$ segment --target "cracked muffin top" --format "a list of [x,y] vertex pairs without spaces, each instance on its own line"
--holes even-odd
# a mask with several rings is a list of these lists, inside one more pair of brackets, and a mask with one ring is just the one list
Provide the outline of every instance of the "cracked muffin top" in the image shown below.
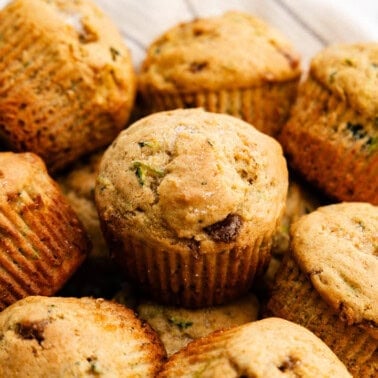
[[324,342],[305,328],[296,324],[280,318],[267,318],[262,320],[231,328],[227,330],[215,332],[207,336],[192,342],[185,348],[171,357],[165,365],[158,376],[159,378],[168,377],[252,377],[256,378],[267,377],[351,377],[346,368]]
[[197,19],[193,21],[179,24],[166,32],[149,47],[146,58],[142,66],[139,83],[142,90],[152,88],[169,92],[178,90],[184,92],[196,88],[208,90],[227,89],[256,86],[272,82],[281,82],[296,79],[300,76],[299,57],[293,47],[282,34],[261,20],[246,13],[231,11],[221,16]]
[[291,235],[291,249],[293,257],[304,273],[308,275],[313,286],[324,300],[349,324],[361,325],[369,331],[374,338],[378,338],[378,289],[377,285],[378,269],[378,207],[366,203],[346,202],[340,204],[325,206],[301,218],[292,226]]
[[172,246],[194,242],[200,247],[201,252],[208,252],[233,243],[246,243],[274,230],[283,211],[288,185],[288,176],[286,164],[280,145],[272,138],[256,130],[249,124],[231,116],[206,112],[199,109],[187,109],[156,113],[140,120],[122,132],[105,153],[101,163],[95,191],[96,202],[101,220],[118,235],[126,233],[146,242],[155,241]]
[[91,377],[95,376],[108,377],[154,377],[159,369],[165,356],[164,348],[153,330],[135,316],[134,312],[121,305],[101,299],[30,296],[13,304],[0,314],[0,377]]

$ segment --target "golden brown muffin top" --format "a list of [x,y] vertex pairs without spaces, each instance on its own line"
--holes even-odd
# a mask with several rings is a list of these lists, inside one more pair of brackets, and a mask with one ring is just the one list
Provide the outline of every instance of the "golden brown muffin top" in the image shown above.
[[23,195],[23,190],[27,189],[29,194],[34,194],[33,191],[34,186],[38,186],[38,192],[34,193],[37,195],[43,195],[45,202],[50,200],[49,196],[44,196],[40,191],[41,186],[45,185],[45,190],[51,190],[51,186],[57,191],[57,186],[49,176],[45,165],[41,158],[32,153],[24,153],[2,152],[0,154],[0,203],[6,203],[11,197],[15,197],[19,195]]
[[251,293],[237,300],[224,305],[209,307],[198,309],[188,309],[180,307],[166,306],[150,302],[143,301],[138,305],[136,310],[140,317],[149,323],[153,329],[157,332],[164,345],[169,356],[181,349],[191,341],[207,335],[214,331],[231,327],[257,320],[259,309],[259,303],[256,297]]
[[273,230],[285,204],[288,181],[286,164],[280,145],[272,138],[258,131],[249,124],[231,116],[206,112],[200,109],[185,109],[156,113],[138,121],[122,132],[105,153],[101,163],[95,191],[97,205],[102,221],[115,228],[119,236],[123,231],[145,241],[154,240],[170,243],[171,248],[190,241],[198,243],[202,252],[217,250],[226,242],[228,246],[237,241],[244,243]]
[[215,332],[206,337],[194,341],[181,351],[171,356],[158,377],[199,377],[203,378],[212,377],[251,377],[255,378],[270,377],[274,378],[279,377],[351,377],[344,365],[326,345],[312,333],[303,327],[280,318],[267,318],[259,321],[232,328],[228,330]]
[[292,239],[291,248],[293,256],[303,272],[309,277],[313,286],[325,301],[335,310],[339,313],[340,318],[344,320],[349,324],[359,324],[371,332],[374,337],[378,339],[378,288],[377,284],[378,270],[378,207],[367,203],[350,202],[322,207],[298,220],[293,226],[291,232]]
[[378,111],[378,43],[371,43],[349,44],[332,45],[326,48],[315,56],[311,63],[310,74],[324,85],[324,86],[344,100],[348,102],[351,107],[364,114],[371,117],[377,117]]
[[246,13],[231,11],[221,16],[199,19],[177,25],[166,32],[149,47],[146,58],[142,66],[140,78],[140,87],[142,91],[152,88],[161,91],[172,91],[189,92],[200,89],[207,90],[229,89],[256,86],[271,82],[282,82],[300,77],[299,57],[285,37],[261,20]]
[[165,352],[155,333],[148,326],[137,319],[133,312],[121,305],[100,299],[31,296],[17,302],[0,313],[0,376],[5,377],[91,377],[95,376],[108,377],[154,377],[161,365]]

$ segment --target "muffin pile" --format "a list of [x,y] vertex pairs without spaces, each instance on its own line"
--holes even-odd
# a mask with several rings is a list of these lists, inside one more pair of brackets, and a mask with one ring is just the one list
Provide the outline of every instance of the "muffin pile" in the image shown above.
[[235,11],[172,26],[148,46],[142,67],[133,67],[130,52],[113,23],[91,0],[12,0],[0,13],[0,377],[21,377],[378,377],[378,43],[331,45],[313,57],[309,67],[301,67],[299,52],[281,33],[253,15]]

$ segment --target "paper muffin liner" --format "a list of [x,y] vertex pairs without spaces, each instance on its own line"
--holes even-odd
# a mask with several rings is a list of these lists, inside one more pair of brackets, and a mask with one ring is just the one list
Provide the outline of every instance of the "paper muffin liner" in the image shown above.
[[376,182],[378,167],[378,134],[376,130],[376,120],[361,113],[351,108],[347,100],[343,100],[332,93],[319,83],[310,77],[300,88],[296,102],[292,110],[290,119],[283,128],[282,133],[279,137],[290,164],[308,180],[321,189],[328,195],[341,201],[355,201],[370,202],[378,206],[378,194]]
[[177,305],[190,308],[206,307],[226,303],[241,296],[247,292],[251,286],[255,277],[262,274],[270,257],[271,235],[262,237],[245,247],[237,247],[217,253],[200,254],[189,249],[185,251],[173,248],[169,250],[157,248],[132,237],[125,237],[123,242],[126,247],[117,254],[117,248],[113,249],[116,258],[120,263],[129,278],[136,283],[139,288],[158,302],[166,304]]
[[306,327],[324,341],[346,366],[355,377],[375,377],[377,372],[378,360],[377,348],[378,342],[364,329],[355,325],[349,325],[339,317],[339,314],[332,309],[321,297],[291,257],[286,255],[276,276],[272,295],[267,305],[267,316],[277,316],[291,321]]
[[89,241],[73,210],[64,203],[58,194],[49,196],[37,194],[39,188],[34,187],[30,192],[24,190],[8,196],[8,202],[0,204],[0,297],[0,310],[21,298],[32,295],[51,295],[58,291],[83,261],[90,246]]
[[150,112],[154,112],[179,108],[186,108],[201,107],[208,111],[218,113],[225,113],[242,119],[252,124],[261,131],[269,135],[273,136],[277,135],[288,118],[290,110],[296,96],[298,80],[279,83],[273,83],[251,88],[243,88],[231,90],[209,91],[202,91],[190,93],[162,93],[155,90],[143,95]]

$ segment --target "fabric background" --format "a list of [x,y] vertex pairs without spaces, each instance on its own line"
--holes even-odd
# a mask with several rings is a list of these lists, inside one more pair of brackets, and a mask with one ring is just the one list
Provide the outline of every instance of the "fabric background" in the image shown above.
[[145,49],[157,36],[176,23],[193,19],[193,18],[220,14],[227,10],[243,10],[258,16],[281,31],[288,37],[301,53],[305,69],[310,58],[323,47],[330,44],[342,42],[355,42],[371,40],[378,41],[378,2],[374,0],[344,0],[340,1],[324,0],[158,0],[94,0],[98,5],[114,20],[124,37],[128,46],[131,50],[136,69],[144,58]]

